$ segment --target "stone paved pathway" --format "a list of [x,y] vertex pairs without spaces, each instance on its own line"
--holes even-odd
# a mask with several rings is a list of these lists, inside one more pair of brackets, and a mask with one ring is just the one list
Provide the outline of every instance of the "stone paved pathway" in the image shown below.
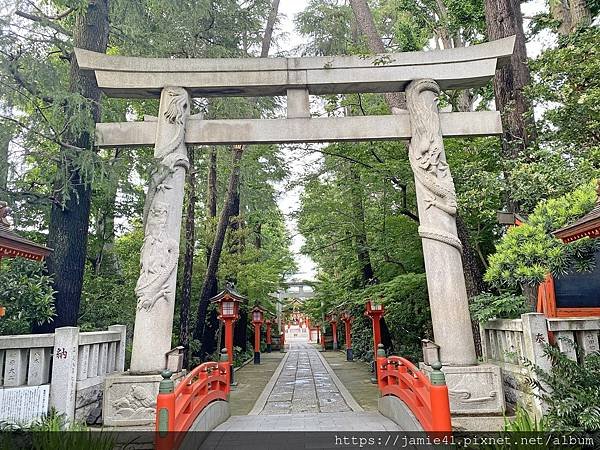
[[234,415],[213,431],[376,431],[400,431],[398,425],[376,411],[363,411],[337,378],[327,363],[313,346],[301,341],[290,341],[288,354],[279,371],[274,373],[272,381],[268,383],[253,409],[248,416]]
[[345,401],[314,347],[302,342],[292,342],[289,355],[281,372],[273,388],[268,397],[264,409],[258,414],[263,415],[295,414],[333,412],[347,412],[352,410]]

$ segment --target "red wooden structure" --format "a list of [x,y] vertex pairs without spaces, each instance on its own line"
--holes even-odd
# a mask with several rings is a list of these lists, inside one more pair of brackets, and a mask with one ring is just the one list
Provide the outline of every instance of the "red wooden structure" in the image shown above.
[[220,400],[227,401],[230,388],[229,364],[225,355],[222,362],[209,362],[201,364],[191,371],[179,384],[177,388],[173,389],[174,383],[170,378],[172,374],[168,370],[162,373],[164,380],[161,382],[157,399],[156,418],[155,449],[160,450],[174,450],[180,446],[187,432],[201,412],[212,402]]
[[252,311],[252,322],[254,326],[255,335],[254,338],[254,364],[260,364],[260,346],[261,328],[264,321],[264,310],[256,304]]
[[[581,317],[600,316],[600,300],[598,306],[584,307],[558,307],[557,302],[555,284],[554,278],[549,274],[539,288],[538,295],[537,311],[543,313],[548,317]],[[554,236],[560,239],[565,243],[569,243],[585,237],[594,239],[600,237],[600,185],[598,191],[598,199],[595,207],[590,212],[580,219],[575,222],[553,232]]]
[[[10,230],[11,222],[7,219],[11,211],[6,202],[0,202],[0,263],[3,258],[9,258],[20,257],[37,261],[41,261],[51,253],[51,249],[22,237]],[[6,307],[0,304],[0,318],[5,316],[6,312]]]
[[394,356],[386,357],[382,350],[383,355],[377,357],[378,386],[382,396],[391,395],[401,399],[413,413],[426,432],[431,432],[449,434],[452,430],[448,391],[440,363],[432,363],[432,369],[431,380],[413,364],[405,358]]
[[342,320],[345,326],[345,333],[346,353],[346,357],[347,361],[353,361],[353,353],[351,335],[351,326],[353,319],[349,311],[344,311],[342,314]]
[[332,311],[327,315],[326,319],[329,323],[331,327],[332,333],[332,347],[333,351],[338,349],[338,339],[337,328],[338,316],[336,312]]
[[11,211],[6,202],[0,202],[0,259],[7,257],[22,257],[28,259],[40,261],[50,254],[51,249],[20,236],[10,229],[10,223],[7,217]]
[[365,315],[371,318],[373,327],[374,352],[373,354],[374,358],[376,358],[378,347],[381,342],[381,338],[380,323],[381,318],[385,314],[385,310],[383,304],[375,300],[369,299],[366,303]]
[[239,318],[239,312],[240,304],[247,301],[246,297],[243,296],[236,292],[231,285],[227,285],[223,291],[210,299],[211,303],[219,304],[219,319],[224,322],[225,334],[225,347],[227,350],[228,359],[230,366],[230,383],[235,386],[233,366],[233,359],[234,355],[233,350],[233,325]]

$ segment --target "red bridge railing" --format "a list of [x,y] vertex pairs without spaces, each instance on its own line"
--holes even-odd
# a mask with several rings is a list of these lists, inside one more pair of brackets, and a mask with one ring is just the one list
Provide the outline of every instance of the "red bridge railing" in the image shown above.
[[208,362],[195,367],[174,389],[174,383],[170,378],[172,374],[168,371],[162,372],[163,379],[160,384],[156,408],[156,423],[155,446],[156,450],[171,450],[177,448],[198,416],[211,402],[219,400],[227,401],[230,390],[230,377],[229,372],[230,368],[226,352],[221,357],[221,362]]
[[378,351],[377,364],[377,373],[378,385],[382,395],[392,395],[402,400],[413,413],[426,432],[441,432],[448,433],[452,431],[448,392],[443,373],[441,371],[441,363],[432,363],[433,372],[430,379],[412,363],[404,358],[396,356],[386,357],[382,348]]

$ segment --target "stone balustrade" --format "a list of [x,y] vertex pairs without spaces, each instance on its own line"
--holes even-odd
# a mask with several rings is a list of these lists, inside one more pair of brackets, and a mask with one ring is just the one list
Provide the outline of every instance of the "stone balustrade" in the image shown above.
[[[599,345],[600,335],[600,318],[551,318],[547,319],[548,331],[553,333],[555,341],[562,353],[566,354],[571,359],[581,362],[585,356],[600,349]],[[576,353],[574,342],[580,350],[579,354]]]
[[[520,319],[495,319],[480,324],[483,359],[488,363],[501,366],[506,402],[514,406],[518,403],[539,417],[544,413],[545,405],[536,397],[532,395],[532,389],[528,380],[537,378],[524,364],[524,359],[529,361],[546,371],[551,371],[550,361],[544,356],[543,346],[548,342],[554,342],[563,353],[573,360],[581,361],[587,354],[599,350],[600,318],[547,318],[541,313],[522,314]],[[576,352],[575,343],[580,351]]]
[[106,331],[84,332],[80,333],[78,327],[66,327],[56,329],[55,333],[5,336],[0,336],[0,389],[49,385],[49,406],[66,415],[68,419],[86,420],[89,413],[100,405],[105,377],[109,374],[124,371],[126,329],[125,325],[112,325]]

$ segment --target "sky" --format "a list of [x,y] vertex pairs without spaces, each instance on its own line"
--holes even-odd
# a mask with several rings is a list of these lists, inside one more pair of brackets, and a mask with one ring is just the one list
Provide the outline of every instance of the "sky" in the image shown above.
[[[292,278],[310,280],[316,276],[316,266],[310,258],[299,253],[304,241],[304,237],[298,233],[297,224],[290,214],[298,209],[300,196],[302,191],[301,186],[290,190],[280,185],[281,193],[278,202],[280,208],[286,216],[286,225],[292,237],[291,249],[294,254],[298,267],[298,271]],[[275,38],[275,45],[272,52],[283,53],[289,56],[300,56],[296,50],[303,42],[302,37],[296,32],[293,21],[295,16],[300,12],[305,9],[308,4],[308,0],[281,0],[279,8],[279,17],[280,21],[274,34]],[[314,155],[310,157],[298,158],[297,151],[290,147],[282,146],[282,153],[290,169],[290,179],[294,180],[308,171],[318,158]],[[536,57],[544,49],[555,44],[550,33],[541,33],[527,44],[528,57]],[[545,0],[532,0],[522,4],[522,12],[524,16],[524,23],[526,30],[532,16],[545,9]]]

